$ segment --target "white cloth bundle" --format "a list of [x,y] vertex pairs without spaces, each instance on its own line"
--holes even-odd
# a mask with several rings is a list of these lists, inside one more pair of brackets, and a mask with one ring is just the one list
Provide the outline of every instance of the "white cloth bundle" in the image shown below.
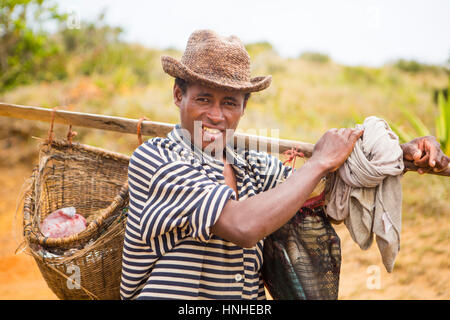
[[400,247],[402,192],[400,180],[404,169],[403,154],[398,138],[392,131],[385,120],[372,116],[365,119],[363,125],[357,125],[358,128],[364,127],[364,134],[357,142],[352,153],[343,165],[329,177],[327,191],[327,202],[326,213],[333,219],[339,221],[343,220],[353,239],[364,250],[368,249],[373,241],[373,233],[375,233],[377,242],[386,270],[391,273]]

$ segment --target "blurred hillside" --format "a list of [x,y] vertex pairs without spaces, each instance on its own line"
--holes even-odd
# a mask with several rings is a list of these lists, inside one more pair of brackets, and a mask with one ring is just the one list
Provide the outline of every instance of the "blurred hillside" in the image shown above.
[[[360,66],[354,67],[339,65],[323,54],[311,52],[303,53],[296,59],[282,59],[269,43],[255,43],[246,45],[252,58],[253,76],[271,74],[273,78],[272,85],[264,92],[253,94],[240,125],[241,130],[277,128],[281,137],[314,142],[329,128],[352,126],[371,114],[382,117],[406,130],[412,128],[398,107],[403,106],[415,113],[429,128],[434,128],[434,119],[438,111],[433,100],[434,91],[447,87],[449,71],[443,67],[423,65],[417,62],[400,61],[378,68]],[[60,68],[54,73],[50,66],[42,66],[38,60],[39,70],[1,87],[0,99],[7,102],[45,107],[55,107],[76,111],[137,118],[145,115],[152,120],[176,123],[178,119],[177,108],[173,105],[171,90],[174,81],[161,70],[160,55],[182,56],[178,51],[146,48],[138,44],[125,43],[120,40],[121,29],[105,25],[101,17],[94,23],[81,23],[80,28],[69,29],[63,24],[57,33],[48,36],[48,40],[56,49],[51,61]],[[106,144],[101,133],[79,129],[83,141],[100,145]],[[128,151],[130,136],[115,142],[117,150]],[[14,121],[7,119],[8,127],[14,127]],[[46,77],[38,75],[44,72]],[[17,128],[11,132],[17,133]]]
[[[96,22],[81,22],[78,28],[68,27],[65,16],[55,8],[43,11],[53,13],[45,19],[54,19],[59,22],[59,30],[53,34],[38,33],[37,37],[23,25],[5,28],[12,31],[8,37],[0,34],[1,44],[18,42],[10,47],[9,60],[1,62],[0,101],[16,104],[45,107],[134,118],[146,117],[154,121],[178,123],[178,110],[172,102],[173,80],[161,70],[160,55],[182,56],[180,51],[144,47],[140,45],[123,42],[120,37],[122,29],[104,24],[101,15]],[[269,43],[246,44],[252,60],[252,76],[272,74],[272,84],[267,90],[252,95],[239,128],[247,133],[258,133],[262,130],[279,129],[279,137],[313,143],[329,128],[354,126],[368,116],[376,115],[406,130],[412,129],[412,125],[398,107],[403,106],[418,116],[433,131],[438,110],[433,99],[436,90],[449,87],[449,71],[443,67],[426,65],[413,61],[397,61],[378,68],[361,66],[355,67],[340,65],[324,54],[312,52],[303,53],[296,59],[282,59]],[[430,175],[422,176],[411,173],[404,176],[403,229],[402,236],[405,240],[393,275],[383,274],[387,284],[381,291],[368,291],[364,289],[365,269],[371,264],[382,265],[376,250],[369,253],[358,250],[341,226],[336,227],[343,240],[343,265],[341,297],[348,299],[372,298],[377,299],[403,299],[450,298],[450,267],[448,259],[450,244],[450,225],[448,221],[450,210],[450,179]],[[18,195],[21,183],[20,175],[26,179],[37,160],[37,140],[32,136],[45,138],[49,127],[46,123],[0,117],[0,169],[6,178],[11,173],[17,183],[9,186],[8,198]],[[128,154],[137,146],[137,136],[75,127],[78,134],[76,141]],[[0,202],[5,204],[0,213],[0,222],[9,221],[14,212],[13,203],[0,198]],[[65,138],[68,127],[55,124],[56,137]],[[18,165],[12,173],[8,171],[12,163]],[[8,227],[0,228],[8,238]],[[3,250],[0,259],[7,259]],[[24,29],[25,37],[19,36]],[[4,269],[5,274],[12,271]],[[40,1],[28,1],[32,4]]]

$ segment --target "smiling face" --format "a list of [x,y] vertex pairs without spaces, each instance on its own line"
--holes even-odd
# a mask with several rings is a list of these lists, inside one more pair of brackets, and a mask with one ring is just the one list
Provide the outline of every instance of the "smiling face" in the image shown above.
[[227,139],[231,137],[238,124],[240,119],[243,114],[246,104],[245,94],[241,92],[232,92],[219,89],[214,89],[194,83],[187,85],[184,95],[181,88],[175,83],[173,92],[175,104],[180,108],[181,127],[189,131],[192,141],[195,145],[203,150],[213,142],[222,146],[225,146]]

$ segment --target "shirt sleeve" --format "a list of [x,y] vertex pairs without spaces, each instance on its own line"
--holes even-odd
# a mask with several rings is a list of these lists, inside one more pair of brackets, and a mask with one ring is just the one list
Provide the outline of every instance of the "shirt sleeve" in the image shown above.
[[172,247],[181,237],[190,236],[198,241],[207,242],[211,236],[210,228],[215,224],[228,200],[235,197],[234,192],[229,186],[214,182],[203,172],[191,164],[180,161],[171,161],[163,164],[156,170],[149,183],[148,199],[140,216],[140,228],[142,238],[156,254],[161,254]]

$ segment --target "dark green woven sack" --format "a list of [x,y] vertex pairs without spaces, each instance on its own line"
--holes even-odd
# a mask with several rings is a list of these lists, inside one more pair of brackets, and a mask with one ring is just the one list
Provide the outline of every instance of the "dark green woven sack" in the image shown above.
[[326,217],[323,206],[319,206],[315,208],[303,207],[291,220],[278,230],[266,238],[264,242],[263,278],[268,291],[275,300],[298,300],[321,299],[331,300],[338,298],[339,279],[341,260],[340,239]]

